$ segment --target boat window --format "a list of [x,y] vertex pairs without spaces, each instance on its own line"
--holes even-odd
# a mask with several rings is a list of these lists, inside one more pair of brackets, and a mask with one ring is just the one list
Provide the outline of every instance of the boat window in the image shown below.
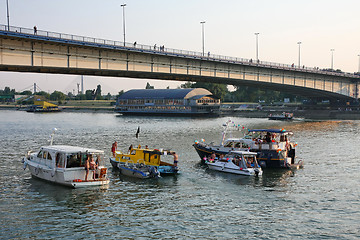
[[38,158],[42,158],[43,154],[42,150],[41,152],[40,150],[37,156]]
[[136,150],[132,150],[131,153],[131,155],[135,155],[136,154]]
[[247,167],[254,167],[256,162],[254,156],[248,155],[250,156],[244,156],[245,161],[247,165]]
[[71,154],[67,155],[67,162],[66,166],[67,168],[80,167],[82,163],[82,158],[85,156],[81,156],[84,154],[80,154],[74,153],[75,154]]
[[52,160],[51,154],[48,152],[47,153],[47,158],[48,160]]
[[64,168],[65,166],[65,154],[61,153],[57,153],[56,156],[56,166],[59,168]]
[[235,146],[235,148],[240,148],[241,146],[241,144],[240,143],[236,143]]

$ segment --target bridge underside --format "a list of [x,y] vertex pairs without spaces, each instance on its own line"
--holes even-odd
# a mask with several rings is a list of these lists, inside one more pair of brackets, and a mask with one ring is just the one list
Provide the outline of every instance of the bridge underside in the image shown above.
[[4,65],[0,65],[0,71],[21,72],[30,72],[37,73],[58,74],[83,75],[95,76],[116,77],[123,77],[139,79],[146,79],[163,80],[178,81],[207,82],[224,84],[238,86],[247,86],[285,92],[295,95],[302,96],[309,98],[337,100],[351,100],[352,98],[341,94],[298,86],[264,82],[248,80],[216,77],[181,74],[176,74],[153,72],[152,73],[139,71],[110,70],[104,69],[71,68],[35,66]]
[[111,45],[65,40],[60,38],[46,37],[29,34],[22,34],[4,31],[0,31],[0,71],[25,72],[60,74],[85,75],[167,80],[178,81],[205,82],[219,83],[240,86],[248,86],[285,92],[310,98],[348,100],[357,99],[359,95],[358,84],[360,78],[358,76],[323,72],[297,68],[271,65],[264,63],[256,63],[218,58],[200,57],[193,55],[133,47],[122,47]]

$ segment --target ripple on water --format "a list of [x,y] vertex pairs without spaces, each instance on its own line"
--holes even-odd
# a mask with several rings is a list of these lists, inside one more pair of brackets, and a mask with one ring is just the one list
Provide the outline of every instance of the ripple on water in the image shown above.
[[[360,180],[358,162],[360,139],[356,137],[360,130],[360,121],[295,122],[291,123],[274,122],[263,119],[232,118],[232,120],[249,128],[279,127],[295,131],[293,139],[300,145],[297,150],[298,158],[305,161],[305,168],[295,172],[265,170],[263,177],[253,178],[223,174],[208,170],[199,163],[199,158],[191,145],[195,139],[203,138],[208,142],[219,142],[221,126],[228,118],[203,119],[179,118],[148,118],[120,117],[110,114],[74,113],[48,114],[32,114],[16,111],[0,111],[0,152],[1,156],[0,167],[4,170],[0,177],[0,204],[2,228],[0,238],[39,239],[57,238],[72,239],[94,238],[119,239],[197,239],[322,239],[330,238],[355,239],[360,237],[358,228],[360,216],[359,184]],[[71,189],[47,183],[31,178],[29,172],[22,169],[21,157],[30,149],[35,149],[47,143],[51,131],[54,127],[58,128],[55,139],[56,144],[80,145],[105,150],[109,155],[111,143],[116,139],[120,150],[126,150],[130,144],[145,144],[155,148],[171,148],[179,153],[181,172],[180,176],[148,180],[133,179],[120,176],[117,171],[108,171],[111,182],[107,188]],[[136,140],[135,135],[138,126],[141,126],[140,138]]]

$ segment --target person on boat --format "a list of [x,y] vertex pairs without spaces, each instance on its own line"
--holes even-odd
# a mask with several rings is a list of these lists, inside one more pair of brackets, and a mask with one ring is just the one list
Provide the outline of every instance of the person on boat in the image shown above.
[[85,163],[85,167],[84,165],[86,173],[85,174],[85,181],[87,181],[87,179],[90,167],[90,155],[88,155],[86,160]]
[[265,137],[265,141],[268,143],[271,142],[271,136],[270,132],[267,132]]
[[113,157],[115,157],[115,152],[117,149],[117,141],[115,141],[112,145],[111,152],[112,150]]
[[98,166],[95,161],[93,157],[93,155],[91,155],[91,159],[89,165],[90,163],[90,169],[93,170],[93,178],[95,181],[95,171],[98,167]]
[[212,152],[211,156],[209,158],[210,163],[211,162],[215,161],[216,156],[215,152]]
[[174,159],[174,166],[177,167],[178,161],[178,154],[177,156],[176,152],[172,152],[171,154],[173,155]]
[[131,144],[128,150],[129,152],[130,153],[133,148],[133,145]]
[[147,144],[146,146],[145,144],[145,149],[149,149]]
[[254,159],[252,157],[248,157],[246,162],[247,168],[250,168],[254,166],[253,161],[254,163]]

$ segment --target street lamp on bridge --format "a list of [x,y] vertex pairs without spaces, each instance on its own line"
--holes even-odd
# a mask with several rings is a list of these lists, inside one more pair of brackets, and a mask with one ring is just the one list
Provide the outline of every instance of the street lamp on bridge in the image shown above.
[[8,31],[10,31],[9,18],[9,7],[8,0],[6,1],[7,11],[7,19]]
[[258,61],[259,60],[258,55],[258,37],[259,33],[255,33],[256,39],[256,61]]
[[333,54],[335,50],[336,49],[330,49],[331,53],[331,69],[333,69]]
[[123,8],[123,31],[124,45],[125,47],[125,34],[126,36],[125,27],[125,8],[126,4],[125,3],[120,6]]
[[302,43],[303,42],[297,42],[297,43],[299,46],[298,52],[299,50],[298,57],[298,65],[300,69],[300,59],[301,53],[300,55],[301,51],[300,52],[301,48],[302,47],[300,47]]
[[202,54],[204,57],[204,27],[205,21],[201,21],[200,23],[202,26]]

